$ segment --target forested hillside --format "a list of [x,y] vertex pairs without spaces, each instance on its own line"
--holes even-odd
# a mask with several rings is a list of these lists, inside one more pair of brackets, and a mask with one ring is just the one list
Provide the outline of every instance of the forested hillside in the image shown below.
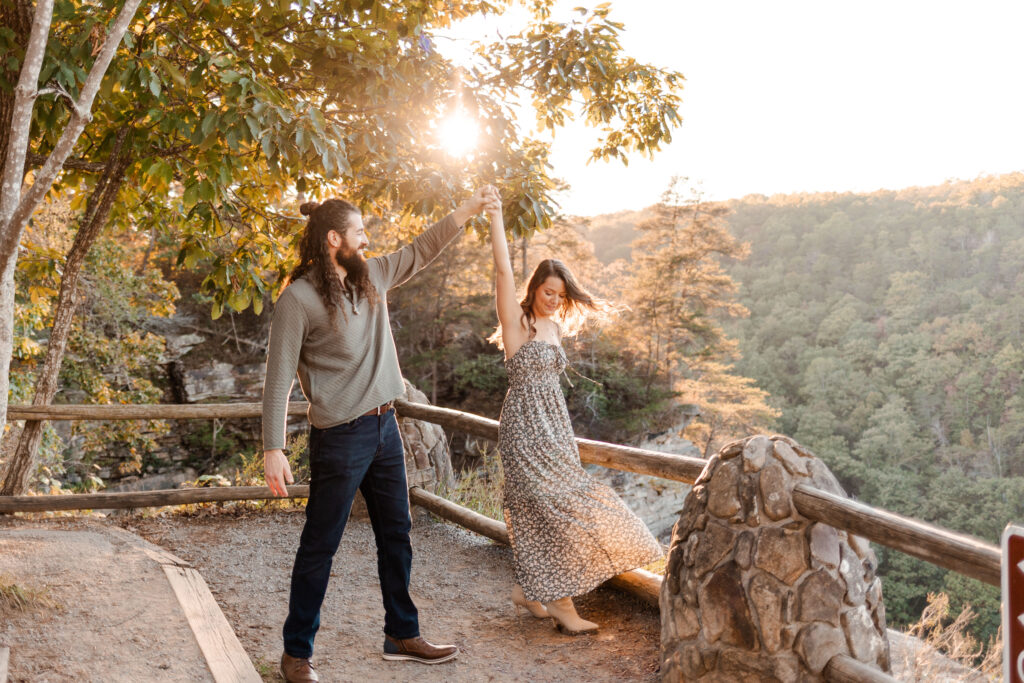
[[[852,495],[869,503],[995,541],[1006,523],[1024,517],[1024,173],[932,187],[859,194],[809,194],[746,198],[727,203],[729,232],[750,245],[749,257],[726,264],[750,316],[725,323],[725,330],[739,341],[741,358],[736,369],[767,391],[779,415],[773,427],[807,445],[828,462]],[[980,633],[993,635],[998,621],[998,591],[883,548],[881,554],[888,614],[896,624],[918,618],[928,591],[949,591],[955,608],[968,601],[980,612]],[[594,218],[590,228],[599,256],[610,260],[635,234],[627,213]]]
[[[867,502],[996,541],[1005,523],[1024,517],[1024,190],[1024,174],[862,195],[801,195],[732,202],[729,222],[734,235],[751,243],[751,257],[728,268],[741,285],[741,298],[752,314],[730,327],[742,345],[741,371],[755,378],[780,411],[777,428],[811,447],[828,462],[851,492]],[[899,621],[914,618],[923,606],[924,590],[945,590],[980,607],[992,633],[998,617],[998,593],[897,553],[882,552],[883,571],[899,577],[886,586],[888,612]]]

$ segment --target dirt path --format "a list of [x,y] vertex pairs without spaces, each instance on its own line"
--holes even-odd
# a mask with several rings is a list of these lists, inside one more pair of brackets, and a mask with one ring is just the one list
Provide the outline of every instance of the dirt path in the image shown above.
[[[316,645],[315,661],[324,681],[338,681],[655,681],[658,664],[659,620],[656,609],[615,591],[600,589],[578,601],[581,613],[604,626],[598,635],[575,638],[559,634],[549,621],[525,616],[518,620],[507,596],[511,578],[511,551],[456,527],[434,521],[420,511],[413,527],[414,562],[411,591],[420,611],[423,635],[437,642],[457,642],[463,654],[453,663],[431,667],[410,663],[385,662],[381,657],[383,612],[376,573],[376,557],[372,531],[366,519],[352,518],[335,562]],[[182,518],[129,519],[126,527],[192,563],[204,577],[242,643],[267,680],[278,680],[271,674],[280,655],[280,628],[286,615],[289,574],[303,520],[302,511]]]
[[[109,520],[70,517],[53,519],[0,518],[0,578],[43,593],[55,606],[22,611],[0,608],[0,645],[11,647],[11,682],[87,681],[210,681],[209,671],[153,551],[161,547],[192,563],[204,578],[252,660],[266,681],[279,681],[280,628],[286,614],[289,572],[303,521],[302,511],[205,512],[197,516],[121,517]],[[334,565],[315,657],[323,681],[389,681],[657,681],[659,618],[655,609],[621,593],[602,588],[576,601],[583,616],[603,624],[599,635],[574,638],[556,633],[549,621],[517,616],[506,598],[511,577],[510,551],[461,529],[434,520],[418,509],[413,527],[414,562],[412,592],[419,607],[424,635],[439,642],[456,642],[463,652],[457,661],[433,667],[380,659],[382,618],[373,537],[366,519],[352,518]],[[891,631],[895,674],[898,680],[918,680],[922,657],[935,681],[984,680],[934,654],[920,653],[921,643]]]
[[139,538],[107,523],[71,518],[41,522],[7,518],[0,520],[0,580],[40,594],[47,604],[28,610],[4,610],[0,601],[0,644],[10,648],[10,681],[57,682],[157,681],[194,682],[212,681],[207,665],[164,572],[148,550],[157,550]]
[[[11,681],[210,681],[203,659],[158,562],[146,554],[144,538],[192,563],[204,578],[264,680],[279,680],[275,667],[280,654],[280,629],[286,613],[290,570],[303,520],[302,510],[193,516],[119,517],[118,522],[76,518],[0,520],[0,571],[23,587],[42,589],[60,608],[0,612],[0,643],[11,648]],[[383,620],[372,531],[366,519],[352,518],[335,562],[314,658],[324,681],[656,681],[660,622],[655,609],[621,593],[601,588],[577,601],[582,615],[603,625],[600,634],[575,638],[559,634],[549,621],[517,616],[507,598],[511,577],[511,551],[418,511],[413,530],[414,559],[412,592],[420,611],[423,634],[436,642],[456,642],[463,652],[455,662],[433,667],[380,659]]]

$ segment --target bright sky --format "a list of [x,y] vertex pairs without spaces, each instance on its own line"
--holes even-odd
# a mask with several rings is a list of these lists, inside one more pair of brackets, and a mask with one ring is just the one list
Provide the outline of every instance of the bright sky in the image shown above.
[[[558,132],[552,148],[555,173],[573,186],[560,200],[565,212],[585,216],[655,204],[672,174],[699,180],[708,199],[806,191],[864,191],[941,183],[948,179],[1024,170],[1024,0],[898,0],[853,2],[777,0],[612,0],[612,18],[625,24],[622,41],[628,53],[645,62],[681,71],[687,77],[681,110],[683,121],[671,144],[651,161],[636,156],[625,169],[619,162],[586,164],[593,135],[582,125]],[[472,36],[499,26],[506,33],[515,14],[459,27],[458,35]],[[552,18],[564,20],[575,5],[594,6],[595,2],[572,0]],[[447,52],[462,40],[438,45]]]

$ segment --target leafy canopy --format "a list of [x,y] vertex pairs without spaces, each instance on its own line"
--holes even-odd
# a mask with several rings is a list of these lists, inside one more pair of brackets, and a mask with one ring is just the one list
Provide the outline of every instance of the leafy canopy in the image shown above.
[[[159,226],[180,239],[179,265],[208,269],[204,287],[212,297],[215,318],[225,309],[261,308],[270,282],[288,269],[300,223],[294,205],[297,196],[345,195],[367,210],[412,227],[446,212],[471,184],[496,182],[507,200],[506,223],[519,235],[548,227],[557,210],[552,194],[560,186],[548,162],[547,144],[518,124],[514,103],[528,101],[543,128],[557,130],[577,113],[602,132],[593,160],[624,159],[628,153],[651,154],[671,139],[683,76],[639,63],[623,53],[618,37],[623,25],[613,21],[607,3],[558,23],[550,18],[554,0],[529,2],[532,20],[520,35],[476,47],[477,61],[457,68],[436,49],[437,32],[470,15],[501,13],[510,0],[452,2],[351,0],[269,2],[212,0],[203,3],[153,2],[138,13],[102,84],[93,117],[57,189],[84,197],[110,152],[116,132],[128,128],[132,162],[127,171],[117,219],[138,230]],[[74,96],[114,9],[104,3],[58,0],[41,83]],[[479,119],[483,141],[469,159],[451,159],[437,145],[437,125],[457,102]],[[46,155],[70,115],[60,94],[35,109],[32,152]],[[0,45],[16,62],[20,54],[9,32],[0,32]]]

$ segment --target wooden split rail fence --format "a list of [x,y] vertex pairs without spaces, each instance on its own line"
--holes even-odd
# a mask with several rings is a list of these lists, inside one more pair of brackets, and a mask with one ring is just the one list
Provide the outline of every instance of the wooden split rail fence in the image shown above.
[[[1000,547],[976,538],[844,498],[801,483],[794,488],[793,499],[797,510],[807,518],[865,537],[870,540],[991,585],[1000,586]],[[219,501],[273,499],[267,487],[222,487],[122,493],[0,497],[0,512],[132,508]],[[79,405],[9,406],[8,420],[230,419],[261,417],[261,405],[257,403],[181,405]],[[582,462],[693,484],[706,465],[706,460],[577,438]],[[455,410],[404,401],[396,401],[397,415],[436,423],[446,429],[497,441],[498,425],[495,420]],[[505,525],[416,487],[410,489],[410,501],[491,539],[508,544],[508,534]],[[611,583],[657,606],[661,578],[641,569],[614,578]],[[824,671],[831,681],[893,680],[847,657],[836,656]],[[289,497],[300,498],[308,496],[308,486],[290,486]],[[288,415],[306,415],[306,403],[291,403]]]

